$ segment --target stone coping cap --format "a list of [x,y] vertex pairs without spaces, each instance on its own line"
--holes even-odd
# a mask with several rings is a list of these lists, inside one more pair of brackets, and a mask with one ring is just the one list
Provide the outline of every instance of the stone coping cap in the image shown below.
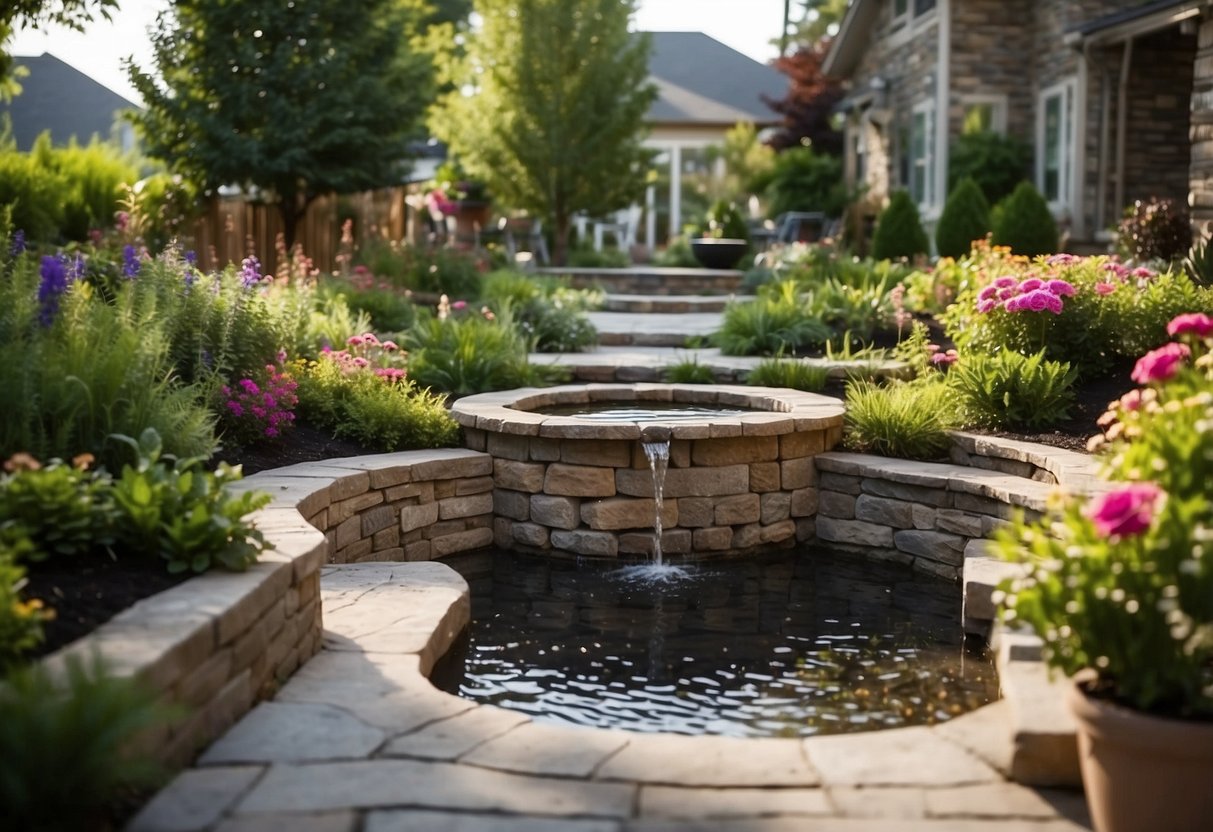
[[[808,430],[821,430],[842,425],[844,406],[839,399],[791,389],[746,386],[638,383],[568,385],[549,388],[530,388],[473,395],[455,402],[451,414],[462,426],[496,433],[553,438],[639,440],[653,427],[667,429],[673,439],[700,439],[720,436],[779,435]],[[712,416],[708,414],[699,419],[609,423],[569,416],[546,415],[532,412],[536,408],[607,401],[614,402],[675,402],[710,406],[743,407],[765,412]]]
[[954,430],[950,435],[953,441],[966,453],[981,456],[1011,460],[1031,464],[1052,474],[1059,484],[1075,490],[1086,490],[1098,485],[1098,462],[1093,455],[1021,440]]

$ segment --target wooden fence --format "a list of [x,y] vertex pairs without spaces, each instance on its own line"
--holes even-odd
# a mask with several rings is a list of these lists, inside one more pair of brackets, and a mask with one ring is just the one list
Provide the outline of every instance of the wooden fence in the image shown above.
[[[296,227],[296,243],[301,244],[303,251],[321,271],[333,271],[340,248],[341,228],[346,219],[352,219],[356,243],[376,236],[392,240],[415,239],[419,232],[420,219],[406,201],[408,193],[403,186],[349,195],[328,195],[316,199]],[[197,252],[200,266],[205,269],[220,269],[231,263],[238,264],[250,254],[256,254],[266,274],[275,270],[278,260],[277,239],[282,230],[281,217],[276,205],[237,197],[214,197],[193,228],[193,241],[187,245]]]

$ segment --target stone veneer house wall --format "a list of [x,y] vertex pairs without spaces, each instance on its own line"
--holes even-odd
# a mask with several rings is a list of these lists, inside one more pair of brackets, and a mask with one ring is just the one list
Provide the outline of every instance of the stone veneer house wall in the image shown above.
[[1174,0],[1028,0],[1012,3],[995,0],[853,0],[825,64],[826,71],[845,80],[850,90],[843,104],[847,136],[846,171],[851,185],[865,185],[870,211],[878,210],[893,189],[909,189],[928,222],[937,218],[945,198],[951,145],[969,121],[1025,139],[1035,152],[1033,178],[1074,242],[1103,241],[1127,204],[1153,195],[1188,203],[1191,189],[1197,220],[1213,210],[1213,166],[1206,167],[1193,145],[1207,136],[1213,152],[1213,127],[1200,128],[1202,112],[1213,108],[1198,92],[1203,76],[1213,80],[1213,69],[1198,61],[1198,31],[1208,27],[1211,3]]

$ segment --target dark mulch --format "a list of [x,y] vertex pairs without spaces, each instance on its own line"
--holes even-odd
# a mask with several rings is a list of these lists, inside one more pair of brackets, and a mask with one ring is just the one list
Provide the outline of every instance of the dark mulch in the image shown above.
[[250,448],[222,448],[214,458],[215,463],[222,461],[232,464],[241,464],[244,475],[300,463],[380,453],[383,451],[368,448],[353,441],[333,437],[330,432],[299,422],[281,442],[268,443]]
[[45,639],[37,652],[38,656],[48,654],[88,633],[117,614],[140,600],[183,582],[190,574],[169,575],[163,561],[138,559],[112,559],[107,557],[52,558],[40,563],[28,564],[28,583],[23,593],[24,597],[40,599],[46,608],[54,611],[55,617],[44,626]]

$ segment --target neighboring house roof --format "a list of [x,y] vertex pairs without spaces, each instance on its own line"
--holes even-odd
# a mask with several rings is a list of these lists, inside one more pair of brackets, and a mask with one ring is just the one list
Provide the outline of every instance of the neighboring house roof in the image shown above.
[[649,65],[650,79],[658,88],[659,97],[649,110],[648,119],[651,123],[697,125],[731,125],[739,121],[750,121],[762,126],[781,123],[782,119],[763,102],[763,96],[775,99],[784,98],[788,89],[788,79],[772,66],[761,63],[700,32],[652,32],[652,48]]
[[1072,28],[1067,34],[1067,43],[1086,42],[1116,42],[1125,38],[1150,33],[1198,15],[1207,3],[1193,0],[1156,0],[1138,6],[1096,18]]
[[14,57],[14,64],[28,68],[28,75],[18,80],[23,91],[8,104],[0,103],[0,113],[7,113],[11,117],[12,133],[19,149],[28,151],[41,131],[50,130],[53,145],[65,145],[73,136],[80,142],[87,142],[95,133],[106,139],[111,138],[119,111],[138,108],[135,104],[50,54],[34,57]]
[[878,0],[852,0],[822,65],[822,73],[827,76],[845,79],[853,73],[866,48],[870,45],[870,35],[872,27],[876,21],[879,8]]

